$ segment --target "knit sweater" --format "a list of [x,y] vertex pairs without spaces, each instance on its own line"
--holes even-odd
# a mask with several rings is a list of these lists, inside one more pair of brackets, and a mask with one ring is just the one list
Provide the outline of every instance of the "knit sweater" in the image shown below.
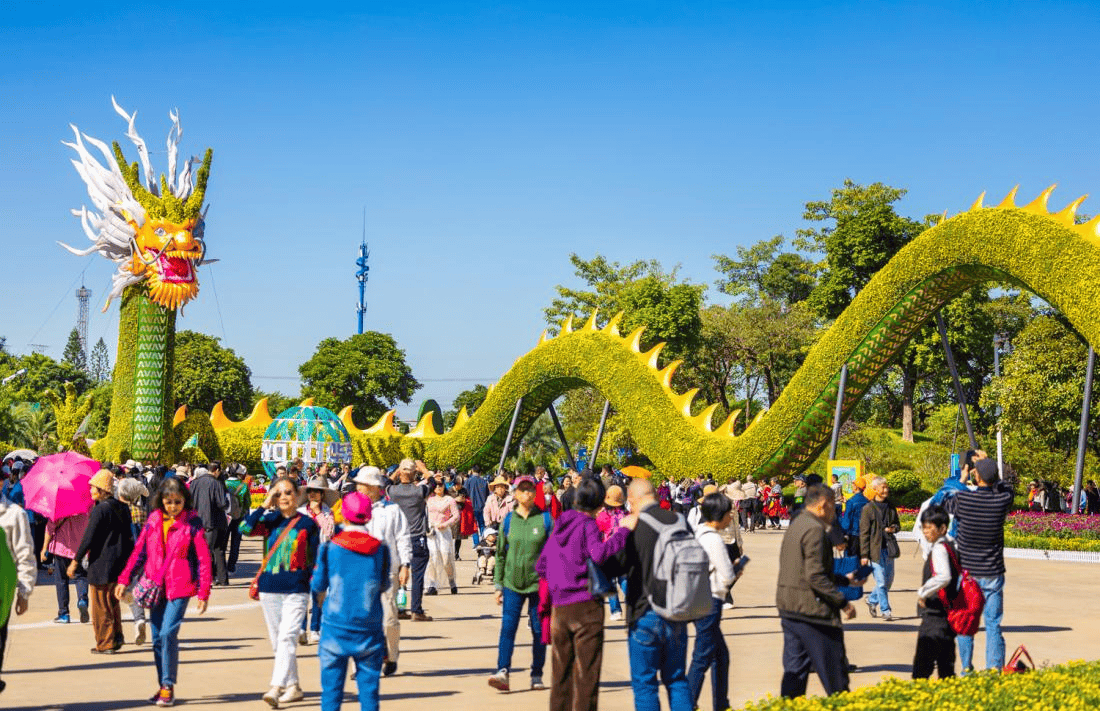
[[[286,518],[277,510],[260,509],[253,510],[240,524],[240,532],[247,536],[263,536],[265,540],[264,548],[267,561],[260,574],[258,582],[259,591],[265,593],[307,593],[310,589],[310,580],[319,545],[319,529],[310,517],[295,513],[295,517]],[[275,544],[291,521],[295,521],[294,528],[280,544],[278,548],[268,556],[269,548]]]

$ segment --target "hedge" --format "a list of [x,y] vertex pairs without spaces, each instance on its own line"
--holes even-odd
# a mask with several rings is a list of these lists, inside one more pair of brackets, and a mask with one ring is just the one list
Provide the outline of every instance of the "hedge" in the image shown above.
[[1092,236],[1095,224],[1073,226],[1073,214],[1050,215],[1043,199],[1024,208],[1006,207],[975,209],[948,219],[918,236],[879,271],[815,345],[778,400],[759,420],[737,437],[705,429],[702,418],[691,417],[691,397],[671,392],[657,368],[658,350],[639,354],[640,333],[621,338],[613,322],[597,330],[594,313],[585,326],[575,332],[568,323],[557,338],[543,341],[504,374],[475,414],[442,436],[430,432],[422,437],[354,433],[356,463],[392,464],[400,456],[422,456],[430,467],[496,465],[517,399],[524,398],[515,436],[517,440],[558,395],[589,384],[610,400],[640,447],[664,476],[679,477],[711,473],[719,480],[794,474],[810,466],[829,441],[841,366],[849,365],[844,411],[846,417],[909,340],[944,304],[973,285],[990,281],[1018,284],[1033,291],[1057,308],[1091,342],[1100,344],[1100,249]]
[[937,711],[1013,711],[1020,709],[1060,709],[1085,711],[1100,707],[1100,662],[1076,661],[1027,673],[1006,675],[995,672],[985,672],[941,680],[904,680],[889,678],[877,685],[827,697],[803,697],[796,699],[770,698],[745,705],[745,711],[814,711],[832,709],[879,711],[921,711],[925,709]]

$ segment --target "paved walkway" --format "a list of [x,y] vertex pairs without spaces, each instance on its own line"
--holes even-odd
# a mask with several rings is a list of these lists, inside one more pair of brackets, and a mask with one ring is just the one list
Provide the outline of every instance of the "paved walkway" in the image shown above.
[[[529,692],[527,671],[512,672],[514,693],[505,695],[488,688],[485,680],[495,663],[499,618],[489,585],[470,587],[473,563],[460,561],[460,594],[427,598],[434,623],[404,623],[400,673],[382,681],[382,699],[385,709],[420,711],[424,702],[489,711],[548,705],[548,692]],[[99,711],[145,707],[156,686],[150,647],[129,645],[113,657],[93,656],[91,625],[53,625],[55,594],[49,578],[43,579],[26,616],[13,618],[4,675],[8,687],[0,706],[17,711]],[[209,612],[199,617],[192,608],[182,628],[180,676],[177,688],[181,706],[260,710],[271,670],[271,652],[259,605],[247,599],[247,585],[258,561],[258,543],[246,541],[240,576],[232,587],[215,589]],[[1095,581],[1100,569],[1091,565],[1013,559],[1008,564],[1005,631],[1009,651],[1025,643],[1037,663],[1100,658],[1100,628],[1094,620]],[[731,650],[731,699],[735,707],[779,690],[782,637],[773,603],[781,533],[758,532],[744,535],[751,564],[736,589],[737,608],[727,613],[723,624]],[[914,594],[921,571],[915,544],[904,542],[892,599],[897,622],[869,619],[866,606],[859,602],[859,617],[846,627],[849,656],[861,669],[853,677],[853,686],[870,686],[886,676],[908,677],[915,641]],[[624,629],[621,623],[608,625],[601,689],[601,709],[632,709]],[[319,674],[315,647],[300,648],[300,671],[307,698],[291,708],[319,709]],[[522,670],[531,658],[522,627],[514,665]],[[976,660],[984,660],[983,636],[978,638]],[[359,708],[349,692],[344,709]],[[708,683],[700,706],[709,710]],[[821,694],[821,688],[813,678],[809,693]],[[127,640],[133,639],[132,626],[126,625]]]

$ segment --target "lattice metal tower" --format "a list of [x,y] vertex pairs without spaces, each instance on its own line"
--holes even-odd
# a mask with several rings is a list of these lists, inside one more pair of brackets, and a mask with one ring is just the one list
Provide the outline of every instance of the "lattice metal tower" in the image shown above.
[[364,317],[367,310],[365,291],[365,287],[368,280],[369,270],[368,262],[369,254],[369,249],[365,239],[365,209],[364,207],[363,224],[363,238],[359,252],[359,258],[355,261],[358,268],[356,275],[359,286],[359,301],[357,309],[358,313],[358,334],[364,333]]
[[77,329],[80,341],[81,348],[84,354],[85,370],[88,367],[89,353],[87,333],[88,329],[89,305],[90,297],[93,291],[86,289],[82,282],[81,287],[75,291],[78,302],[78,314]]

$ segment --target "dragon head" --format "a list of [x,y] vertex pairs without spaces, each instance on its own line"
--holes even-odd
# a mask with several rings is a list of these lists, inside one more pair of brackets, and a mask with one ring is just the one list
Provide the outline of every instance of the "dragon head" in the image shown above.
[[[114,108],[129,124],[128,136],[136,146],[141,164],[127,162],[117,141],[110,149],[102,142],[82,134],[73,126],[76,143],[63,143],[76,151],[80,159],[71,161],[87,185],[90,198],[99,213],[83,208],[71,212],[81,218],[84,231],[94,244],[82,251],[59,242],[63,247],[80,256],[98,252],[118,264],[107,302],[120,295],[126,287],[145,280],[151,300],[167,309],[181,308],[198,294],[197,267],[216,260],[205,260],[203,201],[213,152],[208,148],[196,176],[191,173],[197,158],[189,159],[177,177],[177,148],[182,131],[176,111],[168,114],[174,125],[168,134],[168,173],[155,182],[145,142],[135,130],[136,113],[127,114],[111,97]],[[109,167],[103,165],[86,149],[85,140],[102,153]]]

